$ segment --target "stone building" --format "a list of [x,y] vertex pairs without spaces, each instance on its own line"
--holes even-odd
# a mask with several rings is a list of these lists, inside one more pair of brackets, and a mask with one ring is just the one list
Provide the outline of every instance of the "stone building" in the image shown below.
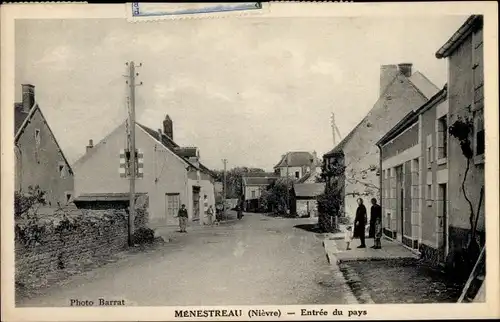
[[26,192],[30,186],[39,186],[41,190],[45,192],[45,199],[49,207],[56,207],[68,204],[73,199],[74,180],[73,171],[57,141],[48,123],[35,99],[35,86],[28,84],[22,84],[22,102],[15,104],[15,137],[14,141],[15,149],[15,191]]
[[[171,119],[167,116],[163,123],[163,130],[154,130],[139,123],[135,123],[136,147],[140,152],[142,167],[139,168],[141,175],[136,182],[136,193],[148,193],[150,204],[150,211],[149,224],[151,228],[170,226],[174,229],[177,224],[177,214],[181,204],[185,204],[188,211],[189,221],[200,223],[208,222],[204,215],[204,200],[206,195],[208,205],[215,205],[214,179],[212,174],[200,161],[200,155],[197,148],[185,148],[181,147],[173,141],[173,128]],[[74,164],[75,174],[75,196],[80,198],[86,194],[107,193],[123,193],[129,191],[129,179],[122,176],[121,155],[123,149],[127,147],[127,122],[124,122],[94,146],[90,146],[85,154]]]
[[279,162],[274,167],[275,173],[281,177],[290,177],[295,180],[299,180],[305,176],[311,176],[311,173],[320,173],[321,169],[321,162],[318,158],[316,152],[298,151],[288,152],[282,156]]
[[381,201],[383,220],[383,231],[386,236],[403,244],[421,254],[425,259],[438,263],[445,263],[447,248],[447,228],[449,202],[448,197],[448,110],[447,91],[446,86],[421,107],[409,113],[393,128],[377,142],[381,152],[380,159],[382,172],[381,183]]
[[370,198],[380,198],[380,184],[379,151],[375,143],[393,127],[409,112],[419,107],[440,90],[420,72],[412,72],[412,64],[405,63],[397,65],[382,65],[380,71],[380,95],[372,108],[359,124],[332,150],[324,155],[324,162],[327,167],[331,167],[335,164],[346,167],[343,176],[327,179],[328,184],[341,185],[342,194],[344,195],[343,214],[353,220],[357,206],[356,199],[362,197],[367,205]]
[[[484,121],[484,85],[483,44],[483,16],[477,15],[471,15],[464,23],[436,53],[436,58],[448,59],[448,93],[449,111],[448,122],[451,127],[459,118],[469,121],[472,127],[469,137],[472,154],[468,160],[464,155],[461,146],[456,138],[450,137],[448,145],[448,168],[450,174],[448,184],[448,195],[449,203],[448,218],[448,252],[452,256],[467,244],[468,234],[471,228],[469,215],[472,208],[476,215],[473,219],[474,225],[477,218],[478,242],[484,246],[485,234],[485,205],[484,200],[481,196],[485,183],[485,175],[484,168],[486,144]],[[462,190],[462,182],[466,188],[466,198]],[[464,180],[466,168],[468,169],[466,178]]]

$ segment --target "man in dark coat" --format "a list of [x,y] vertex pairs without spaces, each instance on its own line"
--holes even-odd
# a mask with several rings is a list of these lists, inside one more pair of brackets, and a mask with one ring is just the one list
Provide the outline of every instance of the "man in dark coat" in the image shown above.
[[372,198],[371,201],[372,204],[370,216],[369,239],[370,238],[374,238],[375,236],[375,224],[378,217],[381,221],[381,206],[377,204],[377,200],[374,198]]
[[361,242],[360,246],[357,247],[360,248],[366,248],[365,241],[365,229],[367,221],[367,212],[366,208],[363,203],[363,199],[359,198],[358,201],[358,207],[356,211],[356,214],[354,223],[355,227],[354,232],[354,238],[358,238],[359,237]]

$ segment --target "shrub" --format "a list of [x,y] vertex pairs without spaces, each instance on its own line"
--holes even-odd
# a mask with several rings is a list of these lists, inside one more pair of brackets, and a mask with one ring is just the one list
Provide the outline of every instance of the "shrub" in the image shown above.
[[154,235],[154,230],[145,227],[141,227],[134,232],[133,239],[134,243],[139,244],[149,244],[153,243],[155,238]]

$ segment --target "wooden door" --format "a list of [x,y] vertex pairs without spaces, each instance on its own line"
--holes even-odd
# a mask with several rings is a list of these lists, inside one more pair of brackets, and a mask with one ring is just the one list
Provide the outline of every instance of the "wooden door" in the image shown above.
[[200,219],[200,187],[193,187],[193,215],[192,220],[195,221]]
[[165,196],[165,220],[167,224],[174,224],[177,222],[176,218],[179,210],[180,208],[180,194],[176,193],[166,193]]

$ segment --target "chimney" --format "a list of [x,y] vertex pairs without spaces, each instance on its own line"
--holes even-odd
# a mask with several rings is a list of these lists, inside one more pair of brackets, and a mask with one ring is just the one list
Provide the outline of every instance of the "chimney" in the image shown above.
[[93,141],[94,140],[90,139],[89,140],[88,146],[86,146],[86,150],[87,154],[94,146],[93,145]]
[[161,141],[161,139],[163,134],[161,129],[156,130],[158,131],[159,137]]
[[394,79],[398,73],[398,66],[396,65],[381,65],[380,70],[380,95],[382,95],[385,91],[387,87]]
[[399,70],[404,76],[409,77],[412,75],[412,63],[401,63],[397,65]]
[[35,95],[34,86],[30,84],[22,84],[22,108],[23,112],[27,113],[30,111],[33,106],[35,102]]
[[163,122],[163,133],[172,140],[174,139],[173,136],[173,123],[169,115],[166,115],[165,119]]

